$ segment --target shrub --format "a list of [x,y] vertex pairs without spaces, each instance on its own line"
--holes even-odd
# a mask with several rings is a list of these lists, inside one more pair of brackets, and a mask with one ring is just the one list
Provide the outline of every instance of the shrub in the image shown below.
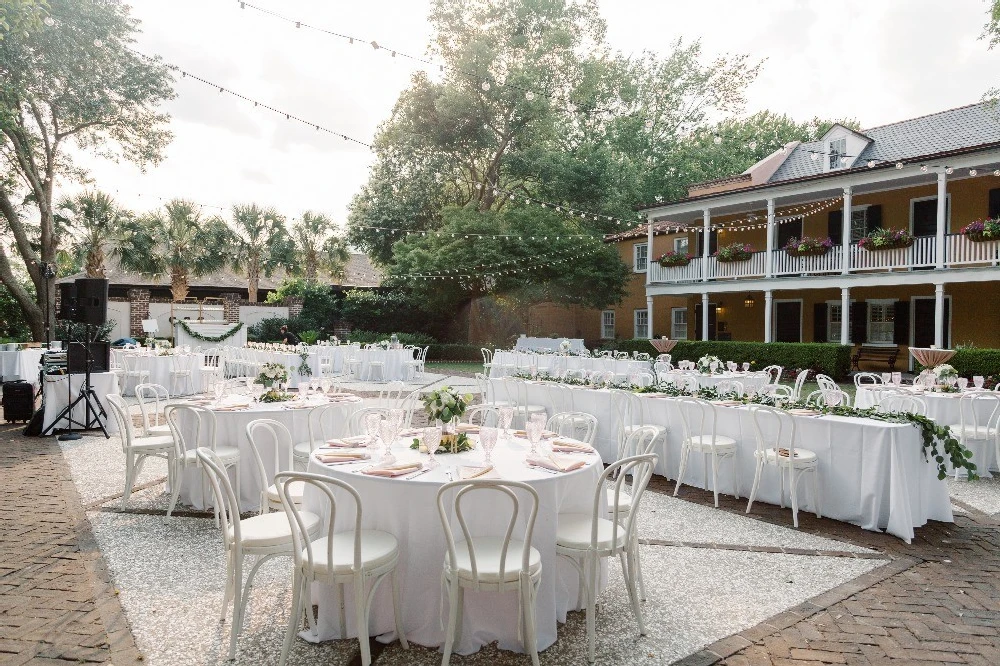
[[481,350],[484,347],[480,345],[464,344],[430,344],[426,361],[448,361],[481,362],[483,361]]
[[284,280],[277,290],[268,294],[266,303],[281,303],[286,297],[297,297],[302,299],[302,311],[289,325],[294,331],[311,330],[321,331],[330,327],[333,321],[339,318],[340,310],[337,298],[329,285],[297,278]]
[[954,367],[961,377],[971,378],[976,375],[987,377],[1000,375],[1000,349],[971,348],[957,350],[955,356],[947,363]]
[[281,340],[280,328],[284,325],[288,324],[288,319],[281,317],[269,317],[258,322],[252,325],[247,328],[247,337],[248,341],[257,342],[273,342]]
[[[392,333],[382,333],[370,331],[358,330],[352,330],[350,334],[345,337],[353,342],[359,342],[363,344],[378,342],[389,339]],[[437,342],[434,337],[425,334],[417,333],[404,333],[396,332],[399,342],[405,344],[424,346]]]
[[[774,364],[782,366],[787,371],[807,369],[830,376],[838,380],[845,378],[849,375],[852,346],[832,343],[774,343],[731,341],[679,341],[671,353],[674,364],[679,360],[695,361],[703,355],[714,355],[723,361],[750,362],[752,369],[759,370],[768,365]],[[630,352],[634,351],[649,353],[655,357],[658,352],[647,339],[632,339],[608,343],[603,348]]]
[[424,329],[428,321],[432,320],[418,305],[419,301],[406,292],[400,290],[384,291],[352,289],[346,293],[341,304],[341,317],[354,327],[363,330],[386,334],[399,330],[418,331]]

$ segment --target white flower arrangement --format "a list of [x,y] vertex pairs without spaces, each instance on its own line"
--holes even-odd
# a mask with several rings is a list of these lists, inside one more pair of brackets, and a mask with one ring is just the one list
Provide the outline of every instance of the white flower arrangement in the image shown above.
[[948,383],[958,378],[958,373],[953,366],[946,364],[942,364],[933,368],[932,372],[939,383]]
[[706,355],[699,358],[696,364],[696,369],[703,374],[711,374],[720,373],[724,370],[725,365],[718,357],[710,355]]
[[266,385],[277,383],[284,383],[288,381],[288,373],[287,369],[284,365],[279,363],[270,362],[262,365],[258,376],[254,383]]
[[559,345],[560,349],[564,354],[570,351],[572,346],[571,342],[567,339],[563,339]]

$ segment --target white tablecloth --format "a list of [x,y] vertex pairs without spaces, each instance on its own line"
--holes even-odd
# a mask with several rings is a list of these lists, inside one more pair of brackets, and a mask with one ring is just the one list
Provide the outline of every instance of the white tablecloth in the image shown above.
[[[113,350],[112,354],[129,355],[135,362],[134,369],[140,371],[146,371],[150,373],[147,383],[155,383],[165,387],[174,395],[185,395],[201,393],[203,389],[201,368],[204,366],[205,360],[204,354],[198,353],[188,355],[194,358],[191,362],[193,390],[189,391],[186,380],[179,381],[178,385],[180,392],[175,394],[170,374],[174,367],[174,357],[170,355],[158,356],[133,352]],[[135,386],[138,382],[134,379],[129,379],[124,389],[128,395],[133,395]]]
[[500,377],[509,372],[504,366],[514,365],[517,372],[528,373],[533,365],[541,372],[550,374],[562,373],[568,370],[584,370],[589,372],[598,371],[605,372],[612,371],[621,376],[625,377],[634,372],[652,372],[651,362],[626,359],[619,360],[603,357],[594,357],[552,354],[538,354],[509,351],[497,351],[494,355],[490,375],[492,377]]
[[[557,352],[561,349],[560,345],[565,338],[549,338],[527,337],[519,337],[515,346],[515,350],[520,351],[531,351],[543,349],[549,349]],[[583,339],[569,339],[572,351],[583,351],[585,347]]]
[[742,383],[746,391],[754,391],[760,388],[770,380],[766,373],[748,372],[749,373],[739,372],[732,373],[728,372],[717,374],[706,374],[695,372],[674,371],[670,374],[677,376],[681,376],[688,375],[697,377],[700,388],[715,387],[719,382],[730,380]]
[[[289,380],[288,384],[289,388],[297,388],[301,379],[298,370],[303,361],[297,352],[287,351],[269,351],[253,349],[246,349],[245,351],[253,361],[260,363],[278,363],[284,366],[288,372]],[[308,381],[312,377],[318,377],[320,372],[318,355],[314,352],[310,352],[307,359],[307,363],[312,373],[311,377],[304,378]]]
[[[331,359],[333,373],[346,373],[345,361],[349,355],[361,359],[361,367],[358,375],[363,381],[371,377],[371,363],[375,361],[384,363],[384,382],[406,380],[407,370],[404,362],[414,359],[414,353],[408,349],[362,349],[348,345],[338,345],[332,346],[316,345],[309,347],[311,352],[322,357]],[[319,375],[318,365],[314,370]]]
[[[258,419],[274,419],[284,424],[291,432],[293,444],[308,439],[308,408],[290,409],[278,403],[256,405],[252,408],[238,411],[215,411],[217,427],[217,445],[240,448],[240,486],[238,493],[241,511],[254,511],[258,509],[261,489],[257,476],[256,464],[246,436],[246,426],[252,421]],[[201,509],[213,505],[214,501],[204,502],[202,495],[201,470],[196,468],[187,468],[179,498],[182,503]],[[338,410],[342,412],[337,420],[346,428],[348,417],[364,403],[359,399],[354,401],[338,403]],[[269,442],[260,451],[269,478],[283,469],[273,469],[274,452]],[[188,447],[194,446],[194,424],[189,422],[187,418],[182,418],[181,427]],[[342,436],[344,432],[333,432],[332,436]]]
[[[46,375],[43,390],[44,410],[43,427],[47,430],[42,434],[49,434],[52,429],[63,429],[69,427],[66,419],[55,422],[56,418],[68,404],[67,385],[67,377],[70,377],[71,400],[75,400],[79,395],[85,380],[85,374],[73,374],[71,375]],[[107,394],[119,394],[119,388],[116,376],[112,373],[91,373],[91,385],[107,417],[101,420],[110,434],[118,431],[117,423],[111,414],[106,399]],[[72,418],[78,423],[83,423],[86,418],[86,407],[81,402],[73,411]],[[79,429],[76,424],[73,429]]]
[[[349,482],[359,493],[363,503],[362,528],[386,531],[397,537],[401,554],[398,567],[403,624],[409,641],[428,646],[440,646],[445,640],[438,613],[441,601],[441,573],[446,547],[436,503],[437,489],[446,481],[445,466],[480,465],[483,457],[478,450],[461,454],[436,456],[443,466],[410,480],[377,478],[350,471],[362,465],[326,466],[312,459],[308,470]],[[567,610],[576,609],[578,590],[575,570],[555,554],[556,515],[560,512],[591,512],[596,483],[603,469],[594,455],[586,467],[566,474],[554,475],[527,468],[523,462],[529,443],[516,439],[510,444],[498,443],[492,458],[501,477],[529,483],[539,494],[539,509],[532,540],[542,557],[542,576],[537,601],[538,650],[544,649],[556,642],[557,620],[564,623]],[[503,650],[520,650],[517,628],[517,593],[468,593],[466,597],[462,641],[454,647],[457,653],[468,654],[496,640]],[[502,536],[509,513],[498,512],[481,497],[462,506],[477,535]],[[336,598],[332,588],[317,585],[313,595],[319,604],[319,641],[340,638]],[[372,635],[395,633],[389,585],[383,585],[376,597],[370,623]],[[335,530],[353,528],[353,502],[348,509],[345,493],[334,493],[341,503]],[[393,451],[400,461],[424,458],[401,443]],[[306,492],[305,508],[316,510],[320,506],[315,492]],[[351,617],[347,619],[348,636],[357,636]],[[523,535],[523,520],[515,528],[514,535]],[[455,520],[453,527],[460,536],[461,531]]]
[[[818,454],[822,509],[823,516],[856,524],[868,530],[883,529],[905,540],[913,539],[914,529],[931,520],[951,522],[953,518],[946,484],[937,479],[937,466],[924,460],[920,430],[913,426],[892,424],[871,420],[829,416],[820,418],[796,416],[800,445]],[[756,442],[748,409],[719,406],[717,433],[734,438],[739,445],[738,464],[741,498],[749,493],[754,475]],[[661,448],[657,473],[672,479],[677,479],[682,436],[681,422],[676,400],[643,396],[647,422],[667,427],[666,462]],[[574,388],[572,409],[596,415],[599,419],[596,446],[606,462],[616,458],[615,422],[608,390]],[[551,416],[554,404],[563,405],[550,383],[528,383],[528,403],[546,406]],[[778,484],[774,469],[765,469],[758,500],[778,504]],[[703,487],[703,460],[701,456],[691,454],[684,483]],[[720,490],[728,494],[733,486],[731,466],[727,461],[720,469]],[[807,491],[800,494],[800,506],[810,510]],[[503,392],[499,380],[491,380],[495,390]]]
[[[930,393],[915,393],[927,404],[927,416],[942,425],[951,425],[960,423],[960,411],[959,404],[962,394]],[[992,477],[990,470],[1000,470],[996,456],[996,449],[991,442],[988,446],[977,448],[975,452],[977,456],[976,463],[978,467],[977,472],[983,477]],[[856,392],[855,404],[859,408],[868,408],[876,405],[876,396],[870,388],[859,387]],[[992,410],[993,403],[983,402],[977,406],[977,416],[981,424],[985,424]]]
[[3,381],[9,381],[24,380],[37,385],[41,358],[45,350],[41,348],[31,348],[15,351],[0,351],[0,375]]

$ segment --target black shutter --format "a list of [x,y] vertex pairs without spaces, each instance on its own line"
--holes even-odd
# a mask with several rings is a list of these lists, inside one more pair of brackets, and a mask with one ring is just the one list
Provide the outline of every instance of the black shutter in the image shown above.
[[802,238],[803,225],[802,218],[797,220],[784,222],[778,225],[777,242],[776,247],[780,249],[784,247],[792,237],[798,238]]
[[866,233],[872,230],[882,228],[882,205],[873,205],[868,207],[866,215]]
[[814,304],[814,330],[813,341],[818,343],[827,342],[828,320],[828,305],[824,302]]
[[718,232],[714,230],[710,232],[709,253],[712,254],[716,253],[718,250]]
[[850,319],[851,341],[854,344],[862,344],[867,342],[867,329],[868,307],[866,302],[856,302],[851,304],[850,311]]
[[893,342],[898,345],[909,345],[910,323],[910,301],[900,300],[894,304],[894,335]]
[[709,304],[708,340],[717,340],[717,304],[713,302]]
[[828,234],[835,245],[840,245],[842,240],[843,226],[843,210],[834,210],[828,212]]
[[[702,308],[701,302],[696,302],[694,309],[695,323],[694,321],[695,340],[702,340],[702,335],[701,331],[702,325],[701,306]],[[701,234],[699,234],[699,238],[701,238]]]
[[944,302],[943,317],[943,345],[946,349],[951,347],[951,342],[949,333],[950,327],[950,299],[945,298]]
[[988,217],[993,218],[1000,217],[1000,188],[994,188],[989,191],[988,202]]
[[913,202],[912,207],[913,224],[912,228],[914,236],[935,236],[937,227],[937,199],[929,199],[920,201]]

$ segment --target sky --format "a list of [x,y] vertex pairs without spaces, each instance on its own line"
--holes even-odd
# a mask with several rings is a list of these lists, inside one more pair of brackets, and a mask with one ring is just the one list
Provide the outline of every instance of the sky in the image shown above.
[[[747,92],[746,114],[766,109],[804,121],[815,116],[856,119],[865,128],[977,102],[987,89],[1000,84],[1000,50],[990,51],[980,37],[988,4],[979,0],[600,0],[610,47],[625,53],[648,51],[666,55],[676,39],[701,40],[706,59],[727,53],[746,53],[763,64],[760,76]],[[313,25],[361,38],[353,44],[240,8],[238,0],[132,0],[133,15],[143,22],[136,48],[237,92],[343,134],[370,142],[417,67],[413,62],[367,45],[372,40],[401,52],[424,55],[431,37],[427,0],[257,0],[253,3]],[[189,79],[176,80],[177,97],[166,105],[174,137],[162,162],[143,171],[131,165],[81,155],[79,164],[88,168],[94,185],[114,195],[124,205],[143,212],[177,196],[205,205],[205,213],[218,213],[236,203],[254,202],[273,206],[292,220],[306,210],[321,211],[343,223],[352,197],[366,181],[373,155],[368,149],[285,119]],[[70,194],[81,186],[66,184],[61,192]]]

